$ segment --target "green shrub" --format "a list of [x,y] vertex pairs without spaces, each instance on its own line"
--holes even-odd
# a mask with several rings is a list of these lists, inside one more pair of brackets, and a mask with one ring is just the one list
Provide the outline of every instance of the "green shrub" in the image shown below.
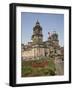
[[[36,60],[32,61],[34,60],[30,61],[22,61],[22,71],[21,69],[22,73],[22,77],[29,76],[44,76],[49,75],[47,76],[51,75],[49,76],[53,75],[51,76],[55,75],[55,65],[54,60],[50,59],[47,57],[40,57],[40,60]],[[35,63],[39,64],[37,63],[43,63],[44,61],[48,61],[48,66],[42,67],[34,67],[36,68],[32,67],[32,62],[34,64]]]
[[49,70],[49,74],[53,76],[55,75],[55,71],[51,70],[50,68]]

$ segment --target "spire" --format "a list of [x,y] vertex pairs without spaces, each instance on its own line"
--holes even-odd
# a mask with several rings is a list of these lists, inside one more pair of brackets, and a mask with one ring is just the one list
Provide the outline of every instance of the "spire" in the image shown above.
[[39,25],[40,24],[37,18],[36,26],[37,25]]

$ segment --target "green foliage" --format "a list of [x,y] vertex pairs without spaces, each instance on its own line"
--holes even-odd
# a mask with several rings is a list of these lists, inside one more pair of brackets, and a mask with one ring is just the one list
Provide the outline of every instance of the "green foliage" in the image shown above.
[[[21,71],[22,77],[26,77],[37,76],[51,76],[55,75],[55,65],[53,60],[49,60],[49,58],[45,57],[44,56],[44,60],[41,56],[40,60],[28,61],[22,61],[22,71],[21,69],[22,73]],[[48,61],[48,66],[44,67],[32,67],[32,63],[43,63],[44,61]]]
[[[32,73],[32,68],[30,67],[22,67],[22,76],[26,76]],[[23,72],[24,72],[24,73],[23,74]]]

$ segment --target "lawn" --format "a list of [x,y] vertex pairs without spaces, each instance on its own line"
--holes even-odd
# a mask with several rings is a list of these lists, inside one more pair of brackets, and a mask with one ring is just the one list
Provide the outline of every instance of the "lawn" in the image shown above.
[[21,73],[22,77],[26,77],[39,76],[54,76],[55,74],[55,65],[53,60],[46,58],[41,58],[38,60],[36,60],[32,61],[34,60],[28,61],[22,61],[21,66],[22,66],[21,71]]

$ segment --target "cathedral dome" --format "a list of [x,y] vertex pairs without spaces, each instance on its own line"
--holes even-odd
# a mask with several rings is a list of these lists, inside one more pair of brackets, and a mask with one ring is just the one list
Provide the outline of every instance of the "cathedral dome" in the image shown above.
[[39,21],[37,20],[36,24],[33,28],[34,32],[37,28],[39,31],[43,29],[42,28],[40,25]]

